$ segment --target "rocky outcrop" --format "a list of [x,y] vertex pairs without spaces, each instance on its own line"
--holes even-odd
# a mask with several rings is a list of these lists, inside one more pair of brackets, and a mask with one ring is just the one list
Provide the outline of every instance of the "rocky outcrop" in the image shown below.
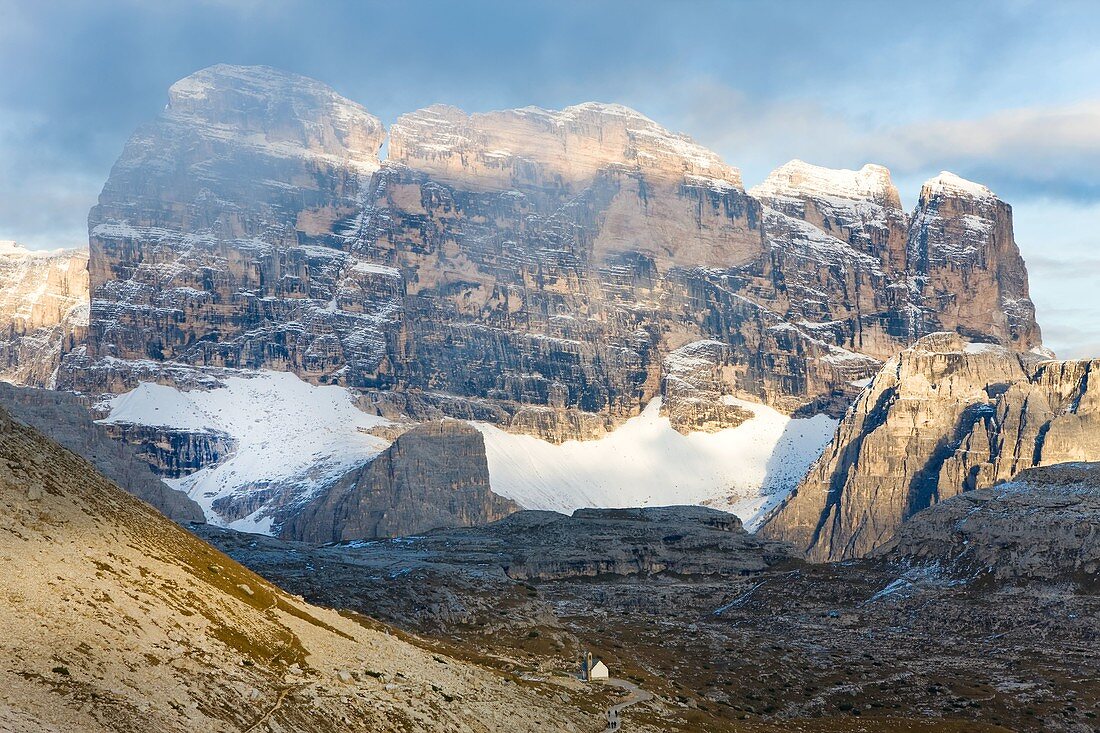
[[491,492],[483,438],[480,432],[463,422],[447,420],[420,425],[404,433],[374,460],[344,476],[282,525],[281,534],[284,538],[319,543],[409,535],[440,527],[466,526],[491,522],[521,509],[515,503]]
[[73,250],[38,251],[26,249],[14,242],[0,240],[0,380],[23,385],[52,388],[56,381],[60,357],[63,350],[68,351],[83,343],[88,322],[88,255],[84,252]]
[[963,492],[986,488],[1012,478],[1023,469],[1069,461],[1100,460],[1100,403],[1095,390],[1089,390],[1089,376],[1099,363],[1086,361],[1059,362],[989,344],[969,343],[954,333],[934,333],[886,363],[844,418],[831,445],[794,494],[760,530],[766,536],[790,541],[812,560],[836,560],[864,555],[890,540],[901,522],[925,508]]
[[962,575],[990,575],[999,580],[1026,581],[1078,579],[1095,589],[1100,583],[1100,463],[1067,463],[1021,471],[1013,481],[990,488],[961,494],[921,512],[904,523],[892,541],[875,553],[898,562],[935,565]]
[[510,578],[521,580],[551,580],[582,577],[669,573],[679,575],[739,575],[759,572],[774,564],[791,559],[791,548],[784,543],[764,540],[749,534],[735,515],[703,507],[677,506],[633,509],[581,509],[568,516],[550,512],[522,512],[479,531],[502,541],[510,553],[505,571]]
[[182,523],[205,521],[201,508],[186,495],[167,486],[151,471],[149,465],[126,445],[114,440],[106,427],[94,422],[88,409],[76,396],[66,393],[0,384],[0,406],[18,421],[39,431],[68,450],[90,462],[96,470],[130,494],[150,504],[171,520]]
[[291,370],[308,380],[355,387],[390,416],[422,421],[444,415],[485,420],[552,440],[594,437],[660,397],[679,430],[736,426],[745,415],[713,398],[731,395],[762,401],[792,414],[841,413],[882,361],[930,330],[949,328],[1026,349],[1039,344],[1007,206],[974,185],[930,181],[914,215],[906,216],[885,168],[833,172],[794,161],[747,193],[736,170],[693,141],[619,105],[587,103],[556,111],[533,108],[471,115],[439,105],[401,116],[390,131],[388,160],[376,158],[384,134],[377,118],[317,82],[265,68],[217,66],[174,84],[166,110],[130,140],[91,215],[92,326],[87,348],[67,355],[63,383],[86,393],[121,392],[147,376],[150,363],[165,366],[155,379],[175,381],[183,368],[267,368]]

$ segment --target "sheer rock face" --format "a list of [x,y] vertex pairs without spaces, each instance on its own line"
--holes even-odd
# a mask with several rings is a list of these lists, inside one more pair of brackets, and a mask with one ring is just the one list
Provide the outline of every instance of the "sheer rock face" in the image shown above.
[[1087,379],[1100,361],[1042,361],[1036,355],[989,344],[967,343],[955,333],[937,333],[925,337],[887,363],[845,415],[832,444],[789,500],[760,530],[766,536],[788,540],[812,560],[835,560],[863,556],[890,540],[903,520],[930,506],[965,491],[985,488],[1012,478],[1023,469],[1064,462],[1100,459],[1100,400]]
[[[931,329],[952,328],[1027,348],[1038,345],[1023,269],[1005,217],[974,245],[983,268],[959,284],[932,244],[913,246],[912,232],[935,244],[966,227],[953,219],[999,214],[999,202],[985,207],[929,195],[910,222],[885,169],[871,165],[855,173],[788,163],[750,196],[736,171],[708,150],[627,108],[591,102],[554,112],[535,108],[471,115],[440,105],[401,116],[391,130],[388,160],[379,166],[375,153],[384,135],[376,118],[316,82],[266,69],[215,66],[174,85],[167,111],[131,139],[91,216],[92,327],[88,348],[66,356],[65,385],[93,393],[127,390],[154,362],[167,367],[155,378],[176,379],[167,366],[289,369],[315,382],[334,382],[361,389],[372,404],[414,420],[451,416],[481,419],[554,440],[595,437],[660,396],[679,430],[728,428],[744,418],[738,410],[700,409],[711,394],[745,396],[790,412],[840,414],[858,391],[851,383],[872,375],[884,360]],[[710,360],[685,381],[668,357],[693,344],[691,358]],[[996,310],[1011,303],[1018,316]]]
[[201,431],[142,425],[130,423],[106,423],[102,426],[112,438],[131,445],[134,452],[159,476],[170,479],[180,478],[217,463],[236,449],[236,441],[230,436],[220,431]]
[[[387,273],[356,269],[345,253],[331,247],[332,231],[342,217],[357,213],[360,180],[378,169],[377,151],[384,138],[379,120],[318,82],[261,67],[215,66],[180,81],[170,89],[168,106],[155,121],[139,129],[127,144],[90,215],[91,328],[86,351],[73,354],[73,364],[95,363],[105,374],[73,374],[70,385],[83,390],[94,377],[98,389],[115,389],[110,359],[173,361],[196,365],[239,367],[263,364],[316,378],[335,370],[341,340],[360,337],[359,323],[388,308]],[[368,294],[344,308],[336,297],[338,280],[344,292],[358,288]],[[358,352],[371,354],[377,346],[360,339]]]
[[281,533],[284,538],[319,543],[409,535],[440,527],[467,526],[495,521],[521,509],[515,503],[491,492],[483,438],[480,432],[462,421],[445,420],[420,425],[402,434],[382,454],[366,465],[350,472],[283,524]]
[[924,184],[916,209],[908,217],[901,208],[900,198],[885,168],[868,164],[858,171],[832,170],[792,160],[774,172],[750,193],[786,217],[774,217],[775,239],[798,237],[784,218],[793,217],[844,242],[868,259],[863,264],[864,277],[850,280],[844,289],[833,290],[860,304],[862,317],[854,324],[818,315],[819,329],[844,329],[837,336],[846,337],[859,351],[885,360],[924,334],[951,329],[969,337],[993,341],[1025,351],[1040,345],[1041,339],[1029,293],[1026,268],[1013,237],[1011,208],[985,187],[944,172]]
[[1100,579],[1100,463],[1068,463],[1024,470],[1010,483],[959,495],[915,515],[901,526],[896,537],[876,553],[894,560],[920,564],[931,563],[962,574],[993,575],[996,579],[1019,581],[1079,579],[1094,586]]
[[54,386],[62,349],[69,350],[84,339],[88,321],[88,255],[76,250],[33,251],[9,241],[0,241],[0,379],[16,384],[44,387]]
[[988,335],[1003,344],[1025,351],[1039,345],[1040,337],[1033,305],[1029,297],[1026,268],[1013,237],[1011,206],[999,200],[989,189],[947,173],[942,173],[923,185],[916,211],[910,223],[908,252],[911,272],[919,289],[920,323],[915,330],[923,334],[931,330],[953,330],[972,338]]

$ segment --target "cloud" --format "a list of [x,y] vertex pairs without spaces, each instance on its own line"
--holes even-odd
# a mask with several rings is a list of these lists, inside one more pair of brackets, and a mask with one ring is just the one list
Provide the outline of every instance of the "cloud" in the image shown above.
[[942,168],[968,171],[968,175],[984,179],[1004,195],[1047,196],[1093,201],[1100,200],[1100,183],[1095,175],[1100,163],[1100,98],[1070,105],[1038,106],[997,111],[974,119],[952,120],[930,119],[889,131],[870,141],[870,148],[902,171]]
[[[1100,276],[1100,258],[1084,257],[1063,254],[1059,257],[1033,255],[1027,258],[1028,271],[1034,276],[1039,276],[1046,279],[1075,280],[1086,280],[1093,284]],[[1096,246],[1100,246],[1099,240]]]

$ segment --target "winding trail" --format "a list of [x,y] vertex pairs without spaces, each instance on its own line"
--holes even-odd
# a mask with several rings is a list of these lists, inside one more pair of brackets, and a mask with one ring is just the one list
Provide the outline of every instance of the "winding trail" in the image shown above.
[[616,733],[622,730],[621,713],[625,708],[638,703],[647,701],[653,698],[652,694],[640,688],[635,684],[626,680],[615,678],[610,678],[601,681],[601,684],[611,685],[627,690],[630,694],[627,699],[609,708],[606,714],[608,726],[603,733]]
[[292,685],[281,690],[273,707],[267,711],[255,722],[247,728],[242,731],[242,733],[251,733],[259,729],[260,726],[269,721],[276,712],[280,709],[289,693],[300,687]]

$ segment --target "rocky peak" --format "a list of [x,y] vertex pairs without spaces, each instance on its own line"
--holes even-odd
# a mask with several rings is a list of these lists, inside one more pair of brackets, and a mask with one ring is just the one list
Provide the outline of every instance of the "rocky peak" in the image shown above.
[[832,169],[814,165],[795,159],[781,166],[768,175],[763,183],[749,190],[752,195],[769,203],[781,199],[823,200],[838,204],[852,202],[869,202],[896,210],[901,210],[900,196],[891,179],[889,170],[881,165],[867,164],[858,170]]
[[1100,460],[1100,401],[1089,387],[1089,374],[1099,366],[1096,362],[1054,362],[994,344],[969,342],[955,333],[935,333],[923,338],[884,365],[842,420],[832,444],[785,505],[761,529],[766,536],[790,541],[814,560],[836,560],[864,555],[890,540],[903,521],[919,511],[964,492],[990,487],[1028,468],[1070,461]]
[[381,121],[360,105],[341,96],[329,87],[310,78],[264,66],[236,66],[220,64],[199,71],[171,85],[165,116],[199,130],[210,139],[230,140],[275,156],[329,155],[353,165],[375,170],[378,166],[378,152],[384,140],[385,132]]
[[968,199],[976,201],[989,201],[997,198],[991,190],[982,184],[970,181],[948,171],[942,171],[941,173],[925,182],[921,188],[920,201],[925,202],[937,198],[953,198]]
[[467,114],[454,107],[438,105],[401,116],[391,129],[390,160],[428,173],[444,181],[458,182],[475,189],[535,186],[578,190],[591,182],[598,172],[610,166],[638,170],[659,179],[703,181],[720,188],[742,189],[740,172],[722,162],[718,155],[681,134],[673,133],[641,114],[625,106],[590,102],[553,111],[536,107],[481,113]]
[[[809,164],[799,160],[792,160],[771,173],[763,183],[751,189],[749,193],[764,204],[787,217],[805,221],[829,237],[841,240],[863,254],[878,260],[878,266],[888,272],[904,271],[906,267],[907,218],[901,207],[900,197],[887,169],[870,163],[857,170],[831,169]],[[876,350],[876,354],[893,353],[896,349],[886,345],[885,350]]]
[[[969,327],[963,324],[984,321],[987,325],[984,331],[1000,342],[1023,351],[1041,345],[1041,332],[1035,321],[1035,308],[1030,299],[1026,267],[1014,238],[1011,207],[999,199],[986,187],[945,172],[925,183],[909,225],[907,258],[910,272],[917,277],[921,292],[922,319],[934,318],[941,329],[969,333]],[[968,298],[959,298],[962,292],[972,293]]]

